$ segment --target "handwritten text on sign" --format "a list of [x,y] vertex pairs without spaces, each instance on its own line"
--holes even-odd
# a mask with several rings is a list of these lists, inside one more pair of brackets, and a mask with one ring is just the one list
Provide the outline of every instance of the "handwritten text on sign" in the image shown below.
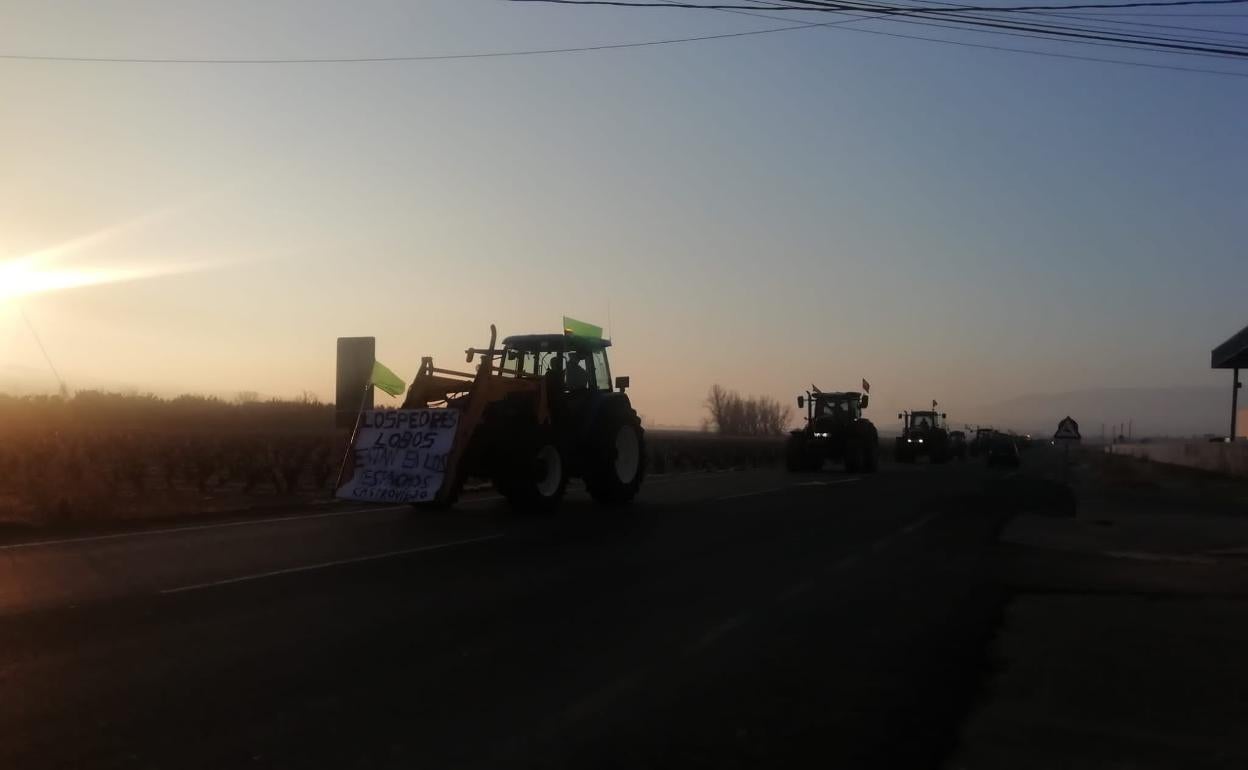
[[406,503],[432,500],[443,483],[448,455],[452,449],[459,416],[459,411],[447,409],[420,409],[416,410],[370,410],[362,412],[358,429],[348,459],[349,474],[337,492],[337,497],[361,501]]

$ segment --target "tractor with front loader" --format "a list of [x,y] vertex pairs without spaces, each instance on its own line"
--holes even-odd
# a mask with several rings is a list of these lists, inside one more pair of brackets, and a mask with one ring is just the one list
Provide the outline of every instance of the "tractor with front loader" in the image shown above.
[[786,468],[792,472],[819,470],[827,460],[842,464],[849,473],[876,471],[878,466],[878,433],[872,422],[861,415],[869,402],[869,395],[856,392],[824,392],[812,385],[812,390],[797,398],[798,408],[807,410],[803,429],[791,431],[786,447]]
[[642,484],[646,464],[645,433],[627,394],[629,377],[611,378],[607,350],[611,343],[607,339],[569,334],[531,334],[506,337],[498,347],[496,327],[491,326],[489,347],[467,349],[467,362],[478,361],[475,374],[436,367],[431,358],[425,357],[402,405],[404,409],[448,408],[460,411],[453,447],[447,458],[445,481],[431,504],[442,508],[453,504],[468,477],[488,479],[517,511],[550,512],[561,502],[570,478],[581,477],[591,497],[600,504],[612,506],[631,502]]

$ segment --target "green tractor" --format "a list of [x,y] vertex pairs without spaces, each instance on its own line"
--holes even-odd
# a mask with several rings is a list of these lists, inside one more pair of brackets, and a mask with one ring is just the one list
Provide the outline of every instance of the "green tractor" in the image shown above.
[[931,463],[944,463],[954,455],[946,422],[946,415],[935,411],[914,411],[900,413],[897,417],[903,421],[902,435],[896,439],[895,458],[898,463],[913,463],[920,457],[927,457]]
[[797,399],[799,409],[806,409],[805,427],[791,432],[786,447],[786,467],[790,472],[813,471],[820,469],[827,460],[843,464],[847,472],[876,472],[878,465],[878,433],[872,422],[862,416],[862,410],[867,407],[870,396],[856,392],[824,392],[812,385],[812,390]]

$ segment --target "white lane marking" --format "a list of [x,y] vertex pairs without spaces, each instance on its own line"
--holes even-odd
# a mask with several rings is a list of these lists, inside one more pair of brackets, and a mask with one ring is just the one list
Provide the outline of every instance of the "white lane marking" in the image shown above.
[[332,567],[378,560],[494,540],[505,536],[501,533],[491,535],[386,552],[375,554],[270,571],[237,577],[161,590],[160,594],[173,594],[263,579],[278,576],[322,569]]
[[806,482],[730,495],[715,498],[715,501],[724,501],[762,495],[803,487],[818,486],[828,486],[859,481],[862,479],[856,478],[851,478],[820,482]]
[[278,517],[199,525],[193,525],[90,536],[15,543],[0,546],[0,551],[46,546],[103,541],[195,531],[267,524],[288,521],[300,521],[403,509],[409,506],[400,505],[309,514],[296,514]]
[[699,652],[709,647],[724,636],[744,624],[749,617],[745,614],[740,614],[710,629],[693,644],[687,648],[687,653],[691,654]]
[[860,481],[862,480],[861,477],[852,477],[849,478],[821,481],[808,481],[799,483],[793,486],[801,487],[816,486],[829,486]]
[[1158,562],[1205,565],[1214,565],[1219,563],[1217,559],[1205,556],[1178,554],[1167,554],[1131,551],[1102,551],[1102,555],[1114,558]]
[[904,536],[911,534],[935,519],[938,514],[936,513],[931,513],[904,527],[900,531],[900,535]]
[[[292,521],[302,521],[343,516],[409,509],[410,505],[392,505],[390,506],[374,507],[309,514],[294,514],[282,516],[219,523],[173,527],[89,536],[26,542],[0,545],[0,551],[47,546],[106,541],[129,538],[172,534],[187,532],[268,524]],[[498,501],[505,499],[501,495],[483,496],[459,501],[457,505],[461,506]]]
[[895,541],[912,534],[935,519],[939,515],[936,513],[930,513],[906,526],[883,537],[871,544],[870,549],[874,553],[879,553],[892,545]]
[[812,580],[805,580],[788,587],[779,594],[778,599],[782,601],[789,601],[796,598],[812,589],[814,584]]
[[[904,527],[888,534],[871,543],[868,549],[871,553],[880,553],[901,538],[910,535],[936,518],[937,513],[931,513]],[[814,588],[815,583],[811,580],[805,580],[788,587],[781,592],[777,598],[782,601],[789,601]],[[833,569],[839,571],[845,571],[859,564],[864,560],[865,554],[859,553],[853,553],[842,558],[833,565]]]
[[851,554],[836,562],[835,569],[840,570],[845,570],[851,568],[857,564],[862,560],[862,556],[859,554]]

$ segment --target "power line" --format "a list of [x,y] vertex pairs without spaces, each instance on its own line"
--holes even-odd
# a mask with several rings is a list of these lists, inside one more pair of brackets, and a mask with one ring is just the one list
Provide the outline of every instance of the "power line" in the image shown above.
[[[925,21],[898,18],[894,16],[854,16],[854,20],[879,20],[884,19],[897,23],[956,30],[963,29],[956,25],[963,17],[952,19],[955,24],[942,24]],[[1024,32],[990,31],[973,30],[982,34],[990,34],[1041,40],[1052,40],[1047,31],[1042,34],[1029,34]],[[1075,44],[1131,50],[1149,50],[1133,44],[1120,44],[1109,42],[1096,42],[1081,40],[1070,40]],[[737,13],[741,15],[764,19],[783,21],[780,17],[743,11],[725,10],[726,13]],[[753,0],[770,7],[782,7],[779,3],[762,0]],[[937,0],[916,0],[944,6],[955,5]],[[1216,58],[1225,58],[1217,55],[1184,52],[1184,55],[1212,56]],[[970,18],[991,20],[997,18],[976,16]],[[1094,27],[1090,28],[1083,27],[1079,29],[1101,29]],[[1212,41],[1220,44],[1224,41]]]
[[[814,22],[757,30],[635,42],[558,48],[479,52],[459,54],[346,57],[269,58],[265,59],[241,58],[88,57],[84,56],[20,54],[0,54],[0,60],[117,64],[228,65],[366,64],[371,63],[441,61],[534,56],[627,49],[746,37],[822,27],[832,28],[850,21],[885,18],[880,16],[861,16],[838,22]],[[1181,72],[1248,78],[1248,73],[1223,70],[1131,61],[950,40],[859,28],[844,28],[848,31],[972,48],[1062,59]],[[958,27],[898,19],[899,22],[953,29]],[[1014,33],[1013,36],[1052,40],[1044,37]],[[1098,44],[1108,47],[1124,47],[1134,50],[1146,50],[1129,46]],[[737,11],[742,14],[771,18],[766,16]],[[1007,32],[990,32],[982,34],[1012,34]],[[1247,0],[1227,0],[1239,3]],[[1099,45],[1090,41],[1086,45]]]
[[[1097,18],[1089,19],[1077,13],[1057,13],[1049,11],[1023,11],[1022,14],[1039,16],[1048,19],[1068,19],[1076,21],[1125,26],[1142,27],[1169,30],[1179,32],[1187,32],[1206,33],[1214,35],[1236,37],[1248,37],[1248,32],[1191,27],[1180,25],[1171,25],[1129,21],[1113,18]],[[935,5],[951,7],[964,7],[957,4],[940,0],[911,0],[928,5]],[[1087,27],[1080,28],[1104,30],[1104,27]]]
[[[1189,54],[1208,54],[1229,58],[1248,58],[1248,48],[1231,46],[1225,43],[1215,45],[1207,41],[1170,38],[1126,32],[1113,32],[1038,22],[1018,22],[991,17],[964,15],[965,11],[984,10],[982,6],[962,6],[940,9],[861,2],[827,2],[823,0],[789,0],[789,2],[801,2],[810,8],[795,8],[791,5],[775,4],[775,10],[805,10],[829,13],[852,11],[880,14],[884,19],[899,16],[934,17],[949,20],[959,25],[1026,32],[1073,40],[1125,44],[1140,49]],[[620,0],[511,0],[515,2],[533,2],[572,5],[604,5],[625,7],[695,9],[725,11],[758,10],[757,5],[700,4],[683,2]],[[1175,0],[1181,3],[1240,3],[1248,0]],[[1013,6],[1000,8],[1006,10],[1027,10],[1076,6]]]
[[[986,6],[964,6],[964,10],[979,11],[1000,11],[1004,12],[1017,11],[1090,9],[1106,9],[1152,7],[1201,6],[1239,4],[1246,4],[1248,0],[1137,0],[1132,2],[1120,3],[1091,3],[1056,5]],[[824,5],[823,0],[788,0],[788,2],[806,5]],[[575,0],[558,0],[562,2],[571,2]]]
[[[1070,60],[1181,72],[1237,77],[1248,77],[1248,72],[1241,72],[1122,60],[1046,51],[1040,51],[987,44],[927,37],[853,27],[843,27],[836,24],[820,25],[844,31],[885,36],[889,37],[988,50]],[[754,12],[730,10],[724,12],[773,20],[778,18]],[[953,29],[957,27],[910,20],[894,19],[900,23],[904,23]],[[881,18],[877,16],[855,16],[843,23],[861,20],[873,20]],[[1035,36],[1004,32],[986,32],[980,34],[998,34],[1045,39]],[[1088,45],[1100,45],[1110,47],[1125,47],[1105,44],[1082,43]],[[754,1],[774,5],[763,0]]]
[[[1057,5],[989,6],[965,6],[962,10],[975,11],[1008,12],[1088,9],[1109,10],[1125,8],[1222,5],[1248,3],[1248,0],[1141,0],[1136,2],[1103,4],[1095,3]],[[681,8],[715,10],[747,10],[758,6],[685,2],[666,2],[662,0],[510,0],[510,2],[576,5],[646,8],[650,7],[665,8]],[[802,6],[832,6],[841,4],[824,2],[817,0],[787,0]],[[777,5],[775,9],[800,11],[809,9],[801,7]],[[852,6],[844,5],[836,10],[854,10]]]
[[[1108,32],[1112,35],[1117,33],[1131,37],[1142,44],[1152,40],[1175,42],[1202,42],[1213,45],[1237,45],[1225,40],[1213,40],[1200,36],[1184,36],[1180,37],[1148,35],[1137,32],[1108,29],[1103,26],[1048,25],[1041,21],[1037,25],[1049,27],[1056,31],[1052,34],[1060,35],[1063,30],[1074,30],[1084,32]],[[1216,34],[1248,37],[1248,32],[1192,29],[1194,27],[1172,26],[1161,24],[1143,24],[1137,21],[1105,20],[1095,20],[1102,24],[1110,24],[1153,27],[1164,30],[1181,31],[1212,32]],[[1041,14],[1036,13],[1044,19],[1074,19],[1078,21],[1086,21],[1070,14],[1052,14],[1045,12]],[[949,6],[951,10],[961,10],[967,7],[937,0],[915,0],[931,5]],[[1011,25],[1019,23],[996,16],[970,16],[970,19],[993,21],[1002,21]],[[959,25],[967,16],[956,15],[947,18]],[[1248,47],[1238,45],[1237,49],[1248,53]],[[777,16],[767,16],[771,19],[781,20]],[[1027,15],[1032,15],[1032,11],[1025,11]],[[1026,27],[1016,27],[1016,29],[1026,29]],[[1043,34],[1051,34],[1046,30]]]
[[[870,13],[880,12],[883,17],[910,16],[947,20],[959,25],[1030,32],[1062,38],[1120,43],[1151,49],[1162,49],[1179,53],[1211,54],[1222,56],[1243,58],[1248,55],[1248,48],[1225,41],[1210,41],[1200,38],[1164,36],[1065,24],[1051,24],[1003,19],[998,16],[968,15],[963,14],[972,7],[959,5],[946,8],[916,8],[912,6],[895,6],[859,0],[856,5]],[[841,4],[811,0],[811,4],[833,12]],[[952,4],[938,3],[944,7]]]
[[457,54],[356,57],[270,58],[262,59],[238,58],[168,58],[146,57],[95,57],[62,55],[0,54],[0,60],[35,61],[78,63],[207,65],[281,65],[304,64],[338,64],[435,61],[532,56],[625,49],[746,37],[820,27],[828,24],[811,22],[801,24],[757,30],[635,42],[559,48],[480,52]]

